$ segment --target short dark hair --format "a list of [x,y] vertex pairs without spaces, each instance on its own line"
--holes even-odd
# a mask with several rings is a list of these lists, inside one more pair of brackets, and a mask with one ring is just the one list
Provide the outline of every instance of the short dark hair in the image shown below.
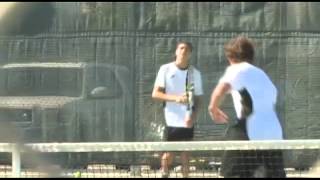
[[184,41],[179,41],[176,46],[177,49],[180,44],[185,44],[189,49],[191,53],[193,49],[193,48],[192,44],[190,42]]
[[243,36],[239,36],[237,37],[232,39],[227,43],[225,44],[224,48],[225,54],[227,58],[232,58],[239,62],[245,61],[251,63],[253,62],[254,58],[254,46],[252,42],[249,38]]

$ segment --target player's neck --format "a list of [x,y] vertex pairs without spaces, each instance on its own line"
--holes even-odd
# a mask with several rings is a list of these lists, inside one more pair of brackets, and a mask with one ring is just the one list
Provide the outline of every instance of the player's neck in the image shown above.
[[233,65],[242,63],[244,61],[239,61],[232,59],[230,59],[228,60],[230,65]]
[[176,59],[175,64],[179,69],[184,70],[188,68],[189,66],[188,60],[186,59]]
[[175,63],[176,67],[181,70],[184,70],[188,69],[189,65],[188,63]]

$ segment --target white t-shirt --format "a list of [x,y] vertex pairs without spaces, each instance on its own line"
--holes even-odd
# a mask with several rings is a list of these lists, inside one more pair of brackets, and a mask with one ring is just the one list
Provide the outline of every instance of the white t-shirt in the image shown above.
[[[276,140],[283,139],[283,134],[281,126],[275,110],[276,100],[277,102],[277,89],[269,78],[263,70],[246,62],[230,65],[226,70],[224,76],[220,79],[219,83],[229,83],[231,86],[231,90],[230,92],[232,96],[237,116],[239,119],[243,118],[247,118],[246,128],[248,133],[249,139],[254,140]],[[247,117],[242,117],[242,110],[243,106],[240,100],[244,97],[240,93],[241,90],[246,90],[251,98],[252,104],[252,113]]]
[[[186,82],[187,70],[182,70],[177,67],[174,62],[170,62],[172,63],[165,64],[161,66],[157,75],[154,86],[164,87],[167,94],[180,95],[185,94]],[[184,121],[187,114],[187,105],[182,104],[174,102],[166,102],[166,105],[164,109],[165,118],[167,126],[176,127],[185,127],[185,123]],[[201,75],[199,71],[193,66],[190,71],[192,71],[189,77],[192,76],[191,80],[194,84],[194,95],[197,96],[204,94],[203,93]]]

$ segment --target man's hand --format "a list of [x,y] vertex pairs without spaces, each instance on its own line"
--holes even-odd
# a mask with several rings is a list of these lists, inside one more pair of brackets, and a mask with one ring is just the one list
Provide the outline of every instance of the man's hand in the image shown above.
[[224,124],[228,122],[229,117],[221,110],[218,108],[214,108],[209,106],[208,109],[210,115],[212,120],[216,123],[220,124]]
[[215,123],[222,124],[227,123],[229,118],[228,117],[219,107],[222,102],[223,102],[225,94],[231,89],[231,88],[230,84],[226,83],[219,83],[213,91],[211,95],[211,98],[208,109],[210,115],[212,119]]
[[178,96],[176,97],[175,101],[176,103],[187,104],[188,103],[188,99],[186,93],[182,94],[184,95]]

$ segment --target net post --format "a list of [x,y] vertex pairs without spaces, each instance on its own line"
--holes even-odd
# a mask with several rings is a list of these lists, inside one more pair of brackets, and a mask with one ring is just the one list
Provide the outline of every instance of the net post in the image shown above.
[[141,173],[141,167],[138,165],[130,165],[130,175],[133,176],[142,176]]
[[21,173],[21,156],[20,152],[19,147],[17,144],[13,144],[12,149],[12,177],[20,177]]

